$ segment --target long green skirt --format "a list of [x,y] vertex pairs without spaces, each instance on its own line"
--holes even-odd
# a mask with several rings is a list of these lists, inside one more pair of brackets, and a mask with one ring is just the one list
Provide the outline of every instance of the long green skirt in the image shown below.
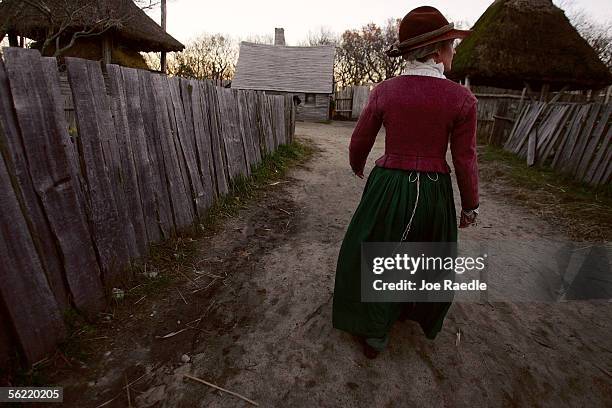
[[[349,225],[341,247],[337,264],[333,302],[333,327],[367,338],[379,338],[386,337],[392,325],[409,305],[405,303],[361,303],[361,264],[361,242],[399,242],[411,217],[417,194],[416,172],[375,167],[369,176],[359,205]],[[457,242],[457,223],[450,174],[421,172],[419,199],[410,230],[405,240],[409,242]],[[444,318],[451,304],[447,302],[441,303],[422,302],[411,305],[410,314],[406,317],[419,323],[424,333],[428,338],[433,339],[441,329]]]

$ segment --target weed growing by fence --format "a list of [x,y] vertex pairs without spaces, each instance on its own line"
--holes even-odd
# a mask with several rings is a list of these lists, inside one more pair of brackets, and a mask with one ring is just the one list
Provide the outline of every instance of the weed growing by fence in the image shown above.
[[232,183],[229,194],[219,199],[209,210],[199,224],[201,231],[216,231],[222,219],[228,216],[232,216],[250,200],[256,197],[258,190],[267,185],[284,177],[288,169],[307,160],[314,152],[313,146],[309,143],[295,141],[287,145],[280,145],[274,153],[263,157],[261,162],[252,171],[250,177],[238,176]]
[[481,145],[479,149],[479,159],[481,166],[481,175],[484,180],[490,181],[498,188],[513,187],[502,192],[534,211],[540,216],[556,225],[560,226],[573,240],[600,241],[610,241],[612,237],[612,187],[608,185],[595,188],[584,183],[577,182],[550,169],[538,166],[528,167],[521,158],[498,147]]

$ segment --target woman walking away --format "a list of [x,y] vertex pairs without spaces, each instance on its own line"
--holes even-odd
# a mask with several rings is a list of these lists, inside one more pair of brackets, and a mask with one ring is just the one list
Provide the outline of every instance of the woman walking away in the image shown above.
[[383,81],[374,88],[355,128],[350,143],[350,164],[354,174],[363,179],[364,165],[380,128],[384,124],[386,134],[384,155],[377,160],[369,176],[359,205],[349,225],[341,247],[337,264],[333,304],[333,326],[358,336],[368,358],[374,358],[388,344],[390,328],[397,319],[410,319],[418,322],[427,338],[434,339],[440,330],[451,303],[372,303],[360,302],[361,242],[457,242],[457,222],[449,167],[445,159],[449,142],[462,204],[460,228],[475,224],[479,204],[476,147],[476,99],[469,90],[445,78],[444,71],[450,70],[454,53],[453,40],[467,37],[471,31],[456,30],[436,8],[425,6],[410,11],[401,21],[398,41],[386,53],[392,57],[402,57],[407,63],[402,75]]

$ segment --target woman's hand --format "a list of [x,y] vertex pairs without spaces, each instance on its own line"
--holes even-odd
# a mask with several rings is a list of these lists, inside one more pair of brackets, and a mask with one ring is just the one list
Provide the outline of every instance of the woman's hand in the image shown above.
[[459,228],[466,228],[472,225],[476,226],[477,222],[478,212],[477,210],[471,210],[467,211],[462,209],[461,213],[460,222]]

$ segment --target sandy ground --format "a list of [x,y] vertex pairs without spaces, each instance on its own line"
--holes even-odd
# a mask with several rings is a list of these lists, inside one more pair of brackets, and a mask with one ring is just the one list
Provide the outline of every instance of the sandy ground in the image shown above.
[[[181,289],[185,302],[178,294],[156,301],[143,300],[138,320],[122,322],[115,341],[101,346],[98,366],[77,379],[74,374],[61,380],[66,387],[66,406],[96,406],[115,397],[107,406],[129,406],[125,390],[126,378],[139,380],[130,387],[130,405],[141,407],[245,407],[247,402],[183,378],[183,374],[193,375],[243,395],[266,407],[371,407],[612,406],[612,304],[608,302],[526,303],[455,303],[451,309],[443,330],[434,342],[427,340],[414,322],[395,324],[389,348],[374,360],[367,360],[352,337],[331,327],[331,304],[336,260],[343,235],[366,182],[353,176],[348,166],[347,146],[354,123],[338,122],[330,124],[297,123],[297,137],[311,140],[320,149],[309,163],[291,171],[287,182],[271,187],[261,201],[249,207],[225,225],[222,232],[201,242],[202,268],[210,274],[228,277],[212,291],[193,292],[187,283]],[[564,240],[553,226],[545,224],[521,208],[505,202],[490,185],[481,185],[482,218],[478,227],[460,231],[460,239],[491,240]],[[195,327],[166,339],[155,338],[177,330],[201,316]],[[382,133],[369,160],[368,171],[383,149]],[[182,354],[189,356],[189,363],[181,360]]]

